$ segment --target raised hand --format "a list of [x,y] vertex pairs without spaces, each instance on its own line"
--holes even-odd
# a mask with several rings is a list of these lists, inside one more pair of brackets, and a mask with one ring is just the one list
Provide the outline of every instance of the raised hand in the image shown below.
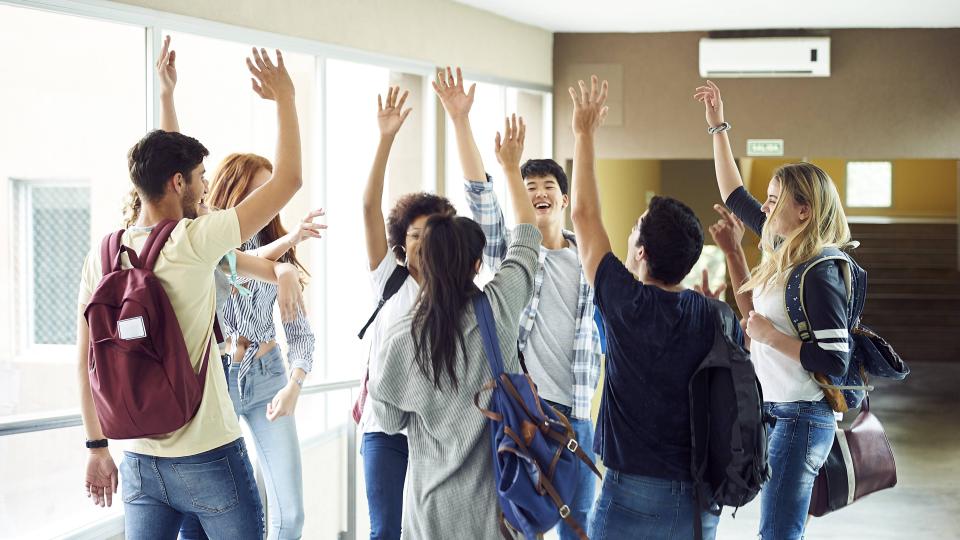
[[741,249],[741,243],[744,235],[745,229],[744,225],[741,220],[734,215],[722,205],[715,203],[714,208],[720,215],[719,221],[709,227],[709,231],[716,245],[726,254],[736,252]]
[[455,78],[449,65],[445,71],[438,72],[436,81],[432,82],[433,87],[441,102],[447,114],[454,120],[468,117],[473,102],[476,87],[475,83],[470,86],[469,90],[465,91],[461,69],[457,66]]
[[300,222],[298,228],[288,233],[288,239],[293,247],[309,238],[322,238],[321,231],[327,229],[327,224],[313,223],[316,218],[325,216],[325,210],[321,208],[310,211]]
[[495,152],[498,161],[504,169],[519,169],[520,160],[524,149],[525,131],[525,124],[523,118],[513,114],[512,117],[505,118],[505,127],[503,137],[498,131],[495,138]]
[[170,49],[171,39],[169,35],[164,38],[162,47],[155,67],[159,81],[161,94],[172,95],[177,82],[177,73],[175,64],[176,58],[176,52]]
[[725,291],[727,287],[725,283],[719,285],[716,289],[712,289],[709,284],[709,275],[708,270],[704,268],[701,275],[701,284],[694,284],[694,290],[710,298],[716,299],[720,299],[721,294]]
[[295,92],[294,85],[285,67],[281,51],[276,49],[277,65],[272,62],[266,50],[253,48],[251,57],[246,59],[247,66],[253,76],[251,80],[253,90],[264,99],[278,101],[282,99],[293,99]]
[[694,98],[705,105],[705,114],[707,123],[709,127],[716,127],[724,122],[723,104],[720,93],[720,89],[712,81],[707,80],[706,85],[697,87]]
[[390,87],[387,94],[386,105],[384,105],[382,96],[378,94],[378,123],[381,136],[395,136],[401,127],[403,123],[412,110],[412,108],[402,109],[410,91],[404,91],[398,101],[399,87]]
[[580,91],[579,95],[573,87],[568,88],[574,105],[574,111],[572,121],[573,130],[575,135],[593,135],[598,127],[602,124],[608,112],[608,108],[605,104],[608,92],[608,84],[606,80],[598,84],[598,77],[594,74],[591,78],[591,86],[588,92],[584,81],[578,81]]

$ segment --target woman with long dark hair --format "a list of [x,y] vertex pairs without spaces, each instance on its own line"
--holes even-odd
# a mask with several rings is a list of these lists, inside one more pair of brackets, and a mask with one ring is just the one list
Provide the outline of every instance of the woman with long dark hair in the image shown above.
[[[420,291],[414,312],[399,320],[390,330],[375,370],[370,373],[370,393],[375,414],[386,433],[407,429],[410,462],[403,516],[403,535],[412,538],[454,538],[499,539],[498,510],[486,418],[474,407],[474,395],[491,377],[476,316],[470,305],[473,297],[480,292],[474,283],[481,261],[485,238],[480,226],[468,218],[436,214],[427,219],[419,247]],[[507,254],[495,278],[483,288],[493,309],[506,372],[519,370],[516,346],[520,313],[532,295],[542,235],[535,225],[535,212],[525,195],[518,163],[522,148],[522,135],[515,122],[498,148],[498,156],[511,156],[500,163],[510,164],[509,181],[517,225]]]

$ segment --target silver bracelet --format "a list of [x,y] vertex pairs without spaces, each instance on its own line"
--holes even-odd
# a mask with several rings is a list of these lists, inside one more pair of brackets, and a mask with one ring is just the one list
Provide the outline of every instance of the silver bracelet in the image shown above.
[[712,135],[726,131],[729,131],[733,127],[727,122],[725,121],[720,124],[716,126],[708,127],[707,132]]

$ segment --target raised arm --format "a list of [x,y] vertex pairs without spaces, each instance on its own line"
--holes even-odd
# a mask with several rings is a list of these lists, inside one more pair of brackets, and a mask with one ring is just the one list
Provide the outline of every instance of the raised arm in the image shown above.
[[[736,165],[726,130],[712,135],[716,176],[721,196],[724,202],[739,187],[744,185],[739,171]],[[719,89],[716,84],[708,80],[705,86],[697,87],[694,98],[705,105],[706,120],[709,128],[721,125],[724,121],[723,105]]]
[[749,279],[749,267],[741,244],[745,229],[744,224],[723,206],[716,203],[713,208],[721,215],[719,221],[709,227],[709,231],[716,244],[724,254],[737,306],[742,318],[746,318],[753,309],[752,292],[739,292],[740,287]]
[[453,123],[459,157],[464,177],[469,180],[479,181],[484,180],[486,176],[480,153],[473,135],[469,119],[469,115],[474,99],[476,84],[472,84],[468,91],[465,91],[461,69],[456,67],[456,78],[449,66],[444,72],[438,72],[436,81],[431,83],[447,114]]
[[377,268],[387,254],[387,243],[385,221],[382,210],[382,202],[387,162],[396,135],[412,108],[402,110],[409,93],[405,90],[398,101],[399,87],[389,87],[385,105],[382,96],[378,94],[378,122],[380,137],[374,160],[363,195],[363,210],[368,261],[370,270]]
[[308,238],[322,238],[321,231],[328,227],[324,224],[314,223],[314,219],[325,216],[325,210],[321,208],[309,212],[301,221],[296,229],[290,231],[285,235],[266,245],[251,251],[252,255],[275,261],[281,257],[291,249],[295,247]]
[[572,218],[578,242],[578,249],[583,271],[590,284],[594,285],[596,272],[603,257],[612,250],[609,238],[602,222],[599,193],[595,169],[595,132],[605,118],[608,109],[605,104],[608,88],[607,80],[598,85],[598,79],[595,75],[591,77],[591,89],[587,90],[585,83],[579,80],[580,94],[571,87],[569,92],[574,104],[572,126],[575,138],[572,196]]
[[180,132],[174,101],[174,91],[177,81],[177,73],[175,64],[176,52],[170,49],[171,39],[169,35],[164,38],[162,47],[155,67],[160,87],[160,129],[169,132]]
[[277,65],[271,61],[265,49],[253,49],[252,56],[245,61],[251,73],[253,90],[264,99],[275,101],[277,105],[278,125],[278,140],[273,174],[271,179],[245,199],[236,208],[242,241],[246,241],[263,228],[289,201],[302,185],[301,146],[293,83],[285,67],[281,51],[277,50]]
[[[281,321],[285,323],[294,321],[301,313],[305,313],[303,297],[303,289],[300,283],[300,275],[298,270],[293,264],[275,262],[265,258],[254,256],[239,250],[233,250],[236,257],[238,275],[244,277],[278,285],[277,302],[281,316]],[[220,268],[226,270],[229,274],[229,269]]]
[[530,203],[526,194],[520,167],[520,162],[524,147],[525,135],[525,124],[522,117],[518,118],[515,114],[505,119],[504,135],[497,131],[495,139],[495,152],[507,182],[515,218],[517,224],[525,223],[535,224],[536,218],[534,207]]

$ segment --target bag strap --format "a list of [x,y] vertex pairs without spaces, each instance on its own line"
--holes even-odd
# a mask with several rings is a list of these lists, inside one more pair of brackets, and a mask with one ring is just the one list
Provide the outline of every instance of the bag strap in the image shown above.
[[178,222],[174,220],[163,220],[155,225],[147,239],[141,251],[144,258],[142,268],[153,270],[161,251]]
[[363,339],[368,327],[372,324],[387,301],[398,292],[409,275],[409,271],[407,267],[402,265],[396,265],[384,286],[379,303],[370,317],[358,334],[358,339]]
[[493,313],[489,300],[484,292],[481,291],[473,297],[473,303],[488,362],[494,379],[499,379],[500,375],[504,373],[503,361],[495,326]]
[[102,275],[105,276],[113,272],[120,270],[119,255],[122,247],[122,236],[126,230],[122,229],[106,235],[101,242],[101,265]]
[[820,256],[802,263],[794,268],[788,280],[784,293],[785,307],[789,318],[801,341],[806,342],[813,342],[813,335],[805,309],[804,292],[804,284],[807,273],[820,263],[833,260],[842,262],[844,266],[842,273],[845,283],[847,294],[848,327],[855,321],[849,320],[853,317],[855,283],[853,283],[854,277],[852,262],[843,252],[834,248],[827,248]]

